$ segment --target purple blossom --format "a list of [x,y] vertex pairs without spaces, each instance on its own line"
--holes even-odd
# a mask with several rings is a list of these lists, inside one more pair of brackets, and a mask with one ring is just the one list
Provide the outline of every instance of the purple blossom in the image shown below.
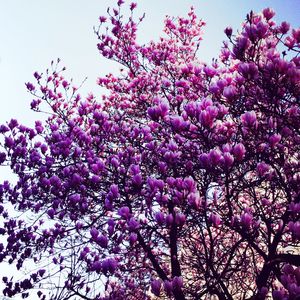
[[104,235],[100,235],[96,237],[96,240],[99,245],[103,248],[107,248],[108,244],[108,240],[107,236]]
[[219,215],[212,213],[209,218],[209,220],[215,227],[219,227],[220,223],[221,225],[221,220]]
[[200,155],[199,159],[200,163],[203,168],[207,168],[211,166],[210,165],[209,155],[205,153],[204,153]]
[[241,215],[241,224],[244,228],[249,229],[251,225],[253,219],[252,215],[248,213],[245,213]]
[[259,163],[257,165],[257,172],[259,176],[263,176],[270,170],[270,166],[263,162]]
[[279,134],[274,134],[270,136],[269,139],[269,140],[271,147],[275,147],[280,141],[281,139],[281,135]]
[[136,242],[138,238],[136,233],[132,232],[131,234],[130,232],[129,241],[132,246],[135,242]]
[[269,20],[275,16],[275,12],[270,8],[265,8],[263,11],[263,16],[267,19],[265,20]]
[[162,285],[161,280],[158,279],[158,280],[155,279],[151,281],[151,291],[155,296],[159,296],[160,294]]
[[118,211],[118,214],[122,217],[126,219],[128,219],[130,215],[130,209],[126,206],[121,207]]
[[167,226],[172,226],[173,222],[174,222],[174,218],[172,214],[168,214],[166,218],[166,222]]
[[5,146],[8,148],[12,148],[15,144],[15,142],[13,138],[9,137],[5,137]]
[[164,283],[164,289],[167,295],[170,295],[171,294],[173,289],[172,282],[168,280],[165,280]]
[[188,203],[195,209],[199,209],[201,204],[201,200],[199,196],[199,193],[190,193],[188,196]]
[[199,116],[199,122],[205,127],[212,127],[214,119],[211,114],[208,111],[204,110],[206,111],[201,111],[200,115]]
[[29,82],[25,84],[27,89],[29,89],[27,90],[31,92],[35,90],[35,86],[31,83]]
[[172,287],[174,291],[181,290],[183,286],[183,281],[182,277],[175,276],[172,281]]
[[237,93],[237,92],[235,87],[230,85],[230,86],[225,87],[223,91],[223,93],[224,97],[230,100],[234,98]]
[[248,128],[255,127],[256,127],[257,123],[256,114],[254,111],[252,111],[244,113],[241,117],[242,123],[245,127],[250,127]]
[[0,152],[0,164],[4,163],[6,159],[6,154],[4,152]]
[[165,221],[165,216],[162,212],[158,212],[155,214],[155,218],[158,224],[159,225],[163,225]]
[[130,218],[129,222],[128,220],[128,227],[130,231],[137,231],[135,230],[139,229],[140,225],[140,223],[133,218]]
[[186,216],[182,213],[177,213],[175,216],[175,221],[177,225],[182,226],[183,226],[186,221]]
[[109,259],[105,259],[102,263],[102,269],[105,274],[109,272],[112,274],[115,272],[118,266],[118,265],[117,261],[113,258],[107,258]]
[[239,143],[233,147],[233,153],[237,160],[240,161],[243,159],[246,153],[246,151],[245,146],[241,143]]
[[93,240],[96,240],[99,235],[99,231],[94,227],[93,226],[90,230],[90,234]]
[[234,162],[234,158],[233,155],[228,152],[225,152],[223,155],[224,160],[224,164],[226,168],[227,168],[231,167]]
[[[276,26],[272,9],[265,9],[262,14],[249,12],[240,30],[224,29],[229,41],[224,43],[218,58],[210,63],[203,63],[195,56],[202,36],[203,21],[198,19],[192,7],[187,17],[166,18],[163,37],[142,45],[137,41],[137,29],[142,19],[130,13],[129,18],[122,16],[123,2],[117,8],[108,10],[108,16],[99,18],[99,27],[95,28],[100,55],[122,65],[119,74],[111,73],[96,82],[108,92],[97,98],[91,93],[82,99],[71,80],[65,78],[64,69],[55,63],[43,74],[34,72],[35,84],[25,83],[32,97],[31,106],[34,112],[43,111],[48,113],[45,121],[35,121],[32,128],[22,125],[15,118],[0,126],[0,164],[8,166],[14,177],[0,184],[1,234],[5,240],[0,245],[0,262],[6,261],[22,270],[26,266],[43,264],[43,258],[48,257],[47,276],[44,270],[29,270],[28,275],[19,280],[3,276],[4,296],[13,297],[17,294],[28,297],[26,289],[41,288],[53,276],[61,277],[61,286],[48,297],[70,297],[76,291],[90,299],[126,299],[131,297],[139,299],[154,296],[180,299],[199,296],[209,299],[215,291],[222,298],[222,285],[228,287],[225,297],[263,299],[273,294],[274,299],[295,299],[300,293],[300,270],[298,266],[296,249],[300,242],[299,159],[299,101],[300,59],[299,55],[300,29],[292,29],[286,21]],[[218,268],[219,258],[225,258],[228,268]],[[241,284],[251,277],[251,287]],[[100,281],[105,282],[105,288],[96,288]],[[127,5],[132,12],[137,5],[133,3]],[[206,266],[218,272],[205,272]],[[247,250],[259,249],[254,255]],[[41,299],[47,296],[38,290]],[[252,266],[259,266],[259,272]],[[184,287],[183,278],[188,281]]]
[[56,213],[56,211],[52,208],[50,208],[47,212],[48,216],[52,219],[54,219],[54,217]]
[[218,165],[222,157],[222,155],[220,151],[221,150],[215,149],[214,149],[210,151],[208,155],[211,165],[215,166]]

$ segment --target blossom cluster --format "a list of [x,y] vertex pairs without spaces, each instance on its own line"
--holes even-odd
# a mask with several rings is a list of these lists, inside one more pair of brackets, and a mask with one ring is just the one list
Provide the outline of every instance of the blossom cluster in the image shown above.
[[[197,55],[205,23],[198,19],[192,7],[186,18],[166,18],[163,38],[144,45],[137,43],[138,25],[144,18],[134,18],[135,4],[129,5],[130,15],[127,21],[122,13],[124,2],[119,0],[116,8],[108,10],[108,16],[99,17],[99,28],[95,30],[98,40],[97,48],[102,56],[119,63],[122,69],[119,75],[109,74],[96,82],[108,91],[100,100],[91,93],[83,99],[74,83],[64,77],[64,69],[53,63],[45,74],[34,72],[34,83],[29,82],[25,85],[32,96],[31,109],[37,112],[47,112],[51,116],[45,121],[36,121],[34,128],[29,128],[12,119],[0,127],[1,138],[0,164],[9,166],[17,178],[17,183],[6,181],[0,185],[0,214],[3,219],[0,232],[6,239],[0,246],[0,262],[7,261],[21,270],[29,260],[41,267],[19,282],[3,276],[4,295],[11,297],[20,292],[25,299],[34,287],[39,287],[38,296],[42,299],[66,299],[72,297],[87,299],[148,299],[152,297],[181,300],[216,296],[220,299],[265,299],[272,295],[273,299],[297,299],[300,294],[299,268],[300,224],[300,133],[300,58],[300,29],[291,29],[287,22],[276,25],[273,11],[267,8],[261,13],[249,13],[241,31],[236,34],[229,27],[224,30],[230,42],[225,42],[218,59],[209,65],[202,63]],[[46,295],[45,290],[50,285],[57,295]],[[13,205],[14,213],[7,207]]]

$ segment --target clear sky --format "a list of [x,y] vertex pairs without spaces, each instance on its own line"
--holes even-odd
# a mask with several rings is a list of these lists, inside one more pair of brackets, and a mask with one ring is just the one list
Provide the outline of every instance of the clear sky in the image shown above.
[[[29,108],[31,97],[26,91],[24,83],[31,80],[33,71],[43,71],[50,66],[50,61],[60,58],[68,70],[67,75],[79,83],[87,76],[88,80],[82,90],[83,96],[92,90],[96,95],[101,92],[95,83],[97,77],[102,76],[116,68],[109,61],[101,59],[96,48],[97,39],[93,32],[93,26],[98,24],[98,16],[105,14],[107,6],[114,6],[115,0],[0,0],[0,125],[13,116],[26,125],[33,124],[33,119],[38,119],[39,115],[31,112]],[[210,61],[212,57],[217,56],[224,37],[223,29],[230,24],[235,30],[239,28],[246,15],[250,10],[259,11],[266,7],[272,7],[277,13],[275,19],[279,22],[285,20],[295,27],[300,27],[300,0],[210,0],[137,0],[139,8],[137,14],[147,13],[139,32],[139,39],[145,42],[152,39],[157,39],[161,34],[164,15],[183,15],[187,13],[190,6],[194,6],[198,15],[207,23],[204,34],[202,45],[199,52],[200,59],[204,61]],[[0,270],[11,276],[12,269]],[[7,175],[0,169],[0,180]]]

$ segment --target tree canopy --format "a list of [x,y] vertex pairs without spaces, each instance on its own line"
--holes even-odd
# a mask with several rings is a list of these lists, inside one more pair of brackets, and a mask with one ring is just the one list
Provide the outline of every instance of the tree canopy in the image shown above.
[[0,230],[5,239],[0,245],[0,261],[7,261],[21,270],[31,262],[37,265],[21,280],[3,277],[5,288],[3,294],[10,297],[20,293],[25,299],[34,288],[41,299],[177,299],[299,299],[300,293],[300,117],[300,29],[291,29],[287,21],[277,25],[273,19],[275,12],[268,8],[259,13],[250,12],[237,34],[229,27],[224,30],[228,39],[221,48],[219,57],[210,63],[203,63],[197,53],[202,37],[204,22],[198,19],[192,7],[186,17],[166,17],[163,37],[143,45],[137,42],[137,27],[143,19],[134,16],[136,4],[129,5],[129,18],[124,17],[125,4],[119,0],[116,8],[108,10],[108,15],[99,17],[99,27],[95,28],[100,55],[120,64],[120,72],[99,78],[97,83],[108,91],[99,99],[92,94],[82,99],[72,81],[64,78],[64,68],[54,62],[45,73],[34,72],[35,82],[25,84],[32,95],[31,110],[50,114],[46,121],[35,121],[35,128],[28,128],[14,119],[0,126],[1,140],[0,164],[9,166],[17,178],[16,182],[6,181],[0,185],[0,213],[3,221]]

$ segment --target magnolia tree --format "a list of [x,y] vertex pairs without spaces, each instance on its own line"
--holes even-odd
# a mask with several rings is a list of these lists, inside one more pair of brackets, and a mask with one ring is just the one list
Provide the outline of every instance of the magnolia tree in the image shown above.
[[204,22],[198,19],[191,8],[187,18],[165,18],[164,37],[141,46],[136,40],[137,28],[143,18],[136,19],[132,16],[136,5],[131,3],[129,19],[122,16],[123,1],[119,1],[116,9],[108,10],[108,17],[100,17],[100,26],[95,29],[100,55],[121,64],[120,74],[99,78],[98,84],[109,91],[98,101],[92,94],[82,100],[72,82],[63,77],[64,70],[55,65],[44,74],[34,73],[35,83],[27,83],[27,88],[33,96],[30,109],[51,114],[45,122],[36,121],[34,129],[24,126],[14,119],[0,127],[2,137],[0,159],[2,165],[9,165],[18,180],[14,183],[7,181],[0,185],[2,223],[0,233],[6,237],[0,247],[0,261],[8,261],[22,271],[26,266],[27,274],[22,280],[4,277],[4,295],[10,297],[20,292],[25,299],[34,288],[41,299],[268,299],[299,299],[300,291],[300,131],[300,55],[300,29],[292,30],[286,21],[277,26],[273,20],[274,12],[269,8],[258,14],[250,12],[237,35],[229,27],[225,30],[228,40],[221,49],[219,58],[210,64],[202,64],[196,54],[201,39]]

